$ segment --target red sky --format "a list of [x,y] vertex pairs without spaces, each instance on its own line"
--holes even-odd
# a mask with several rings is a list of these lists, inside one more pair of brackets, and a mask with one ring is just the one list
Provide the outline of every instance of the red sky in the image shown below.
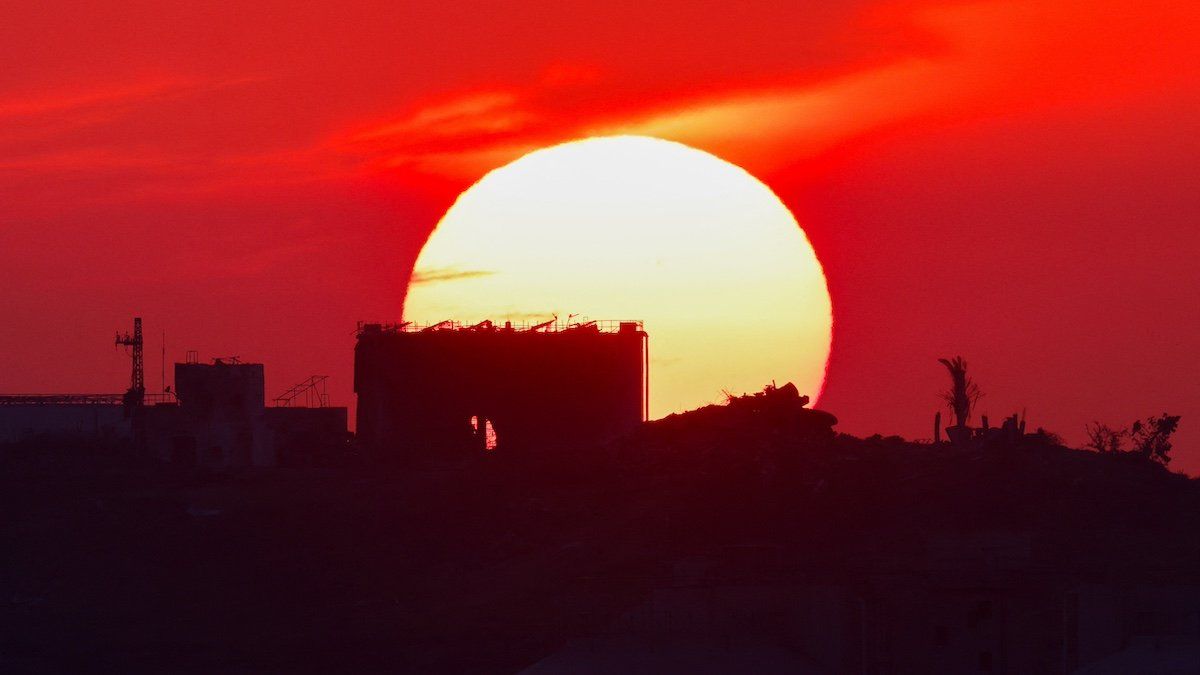
[[1009,0],[985,2],[897,1],[574,3],[259,2],[236,12],[183,2],[10,3],[0,10],[0,384],[7,391],[117,391],[126,383],[127,360],[107,345],[135,312],[145,317],[153,353],[165,329],[169,359],[188,349],[265,361],[270,395],[313,373],[330,373],[335,402],[349,404],[354,321],[398,317],[409,269],[425,237],[456,194],[485,172],[541,145],[595,134],[636,132],[680,140],[740,164],[772,186],[801,220],[826,268],[836,315],[833,352],[822,406],[840,416],[842,431],[928,437],[945,376],[936,357],[965,355],[986,394],[979,408],[995,419],[1016,410],[1077,444],[1091,419],[1117,424],[1165,411],[1183,415],[1175,467],[1200,473],[1200,270],[1200,40],[1200,4],[1190,2]]

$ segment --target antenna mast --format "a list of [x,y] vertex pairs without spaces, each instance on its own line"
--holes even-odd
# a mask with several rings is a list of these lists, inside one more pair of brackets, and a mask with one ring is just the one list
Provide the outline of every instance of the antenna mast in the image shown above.
[[142,321],[140,317],[134,317],[134,331],[132,335],[128,333],[122,334],[118,332],[115,339],[115,345],[131,348],[132,369],[131,374],[131,385],[124,398],[125,404],[139,406],[143,404],[145,395]]

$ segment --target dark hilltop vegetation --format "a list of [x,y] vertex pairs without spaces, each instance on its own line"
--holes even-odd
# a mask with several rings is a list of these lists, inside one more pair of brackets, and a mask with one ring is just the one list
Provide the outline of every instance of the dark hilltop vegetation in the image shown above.
[[1154,462],[1063,447],[1045,432],[957,445],[837,434],[833,415],[812,411],[790,385],[650,423],[633,435],[599,447],[506,448],[459,460],[400,466],[358,458],[352,449],[312,466],[222,473],[176,468],[138,457],[124,447],[6,446],[0,459],[0,670],[7,672],[812,672],[1122,672],[1122,664],[1151,664],[1144,672],[1192,672],[1200,600],[1200,484]]

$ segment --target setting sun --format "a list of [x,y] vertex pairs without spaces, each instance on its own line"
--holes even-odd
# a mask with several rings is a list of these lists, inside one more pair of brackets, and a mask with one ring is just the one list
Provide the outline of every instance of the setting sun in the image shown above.
[[441,220],[417,260],[405,303],[404,320],[427,324],[444,320],[536,322],[558,318],[560,323],[613,319],[642,319],[650,336],[650,415],[655,418],[718,401],[724,392],[754,392],[768,383],[791,381],[814,399],[820,392],[830,348],[832,312],[824,275],[811,245],[790,211],[768,187],[741,168],[705,152],[677,143],[638,135],[587,139],[538,150],[491,172],[461,194]]

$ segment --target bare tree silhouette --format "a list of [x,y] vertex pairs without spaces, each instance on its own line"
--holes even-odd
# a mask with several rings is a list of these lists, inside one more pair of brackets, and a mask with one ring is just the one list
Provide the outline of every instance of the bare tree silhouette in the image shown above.
[[1126,429],[1114,429],[1097,421],[1085,428],[1089,440],[1086,446],[1100,453],[1118,453],[1123,452],[1124,439],[1130,434]]

